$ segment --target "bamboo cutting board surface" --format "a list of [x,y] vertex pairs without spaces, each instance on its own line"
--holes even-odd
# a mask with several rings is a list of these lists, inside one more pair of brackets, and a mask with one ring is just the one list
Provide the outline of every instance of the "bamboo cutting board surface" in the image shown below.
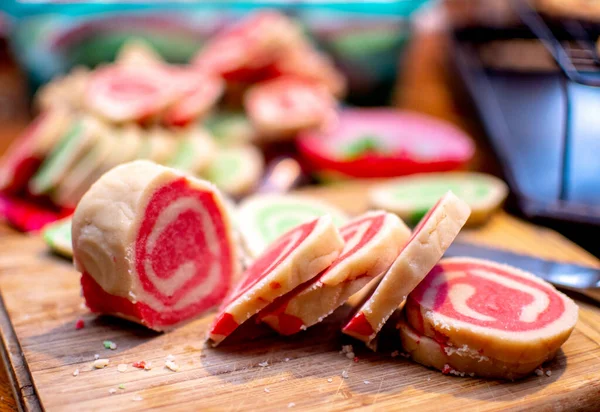
[[[580,317],[577,327],[555,360],[546,365],[552,375],[534,376],[515,383],[445,376],[400,357],[390,357],[394,342],[393,327],[389,331],[388,347],[375,355],[339,332],[339,323],[347,314],[349,308],[342,308],[323,323],[293,337],[284,338],[250,323],[218,349],[204,347],[203,338],[212,314],[165,334],[158,334],[124,321],[91,315],[83,308],[79,290],[79,277],[69,261],[51,255],[37,236],[25,236],[0,225],[0,290],[4,301],[0,316],[4,352],[21,406],[34,410],[145,410],[151,408],[167,408],[175,410],[346,410],[355,408],[369,410],[405,410],[411,406],[422,410],[458,409],[489,410],[533,409],[554,410],[600,410],[600,309],[580,301]],[[462,239],[539,256],[597,266],[597,260],[554,232],[527,224],[500,212],[489,224],[482,228],[463,232]],[[309,193],[337,204],[351,213],[358,213],[366,208],[363,183],[354,183],[322,189],[309,189]],[[354,344],[358,363],[339,353],[342,344]],[[101,370],[91,370],[95,353],[110,360],[109,366]],[[179,373],[164,368],[164,360],[171,353],[180,367]],[[150,371],[134,369],[130,364],[140,360],[153,363]],[[118,346],[116,350],[103,349],[103,340],[113,340]],[[78,318],[85,319],[85,329],[75,330],[75,324]],[[121,362],[129,365],[123,374],[116,369]],[[77,368],[80,375],[72,376]],[[346,370],[348,379],[341,377]]]

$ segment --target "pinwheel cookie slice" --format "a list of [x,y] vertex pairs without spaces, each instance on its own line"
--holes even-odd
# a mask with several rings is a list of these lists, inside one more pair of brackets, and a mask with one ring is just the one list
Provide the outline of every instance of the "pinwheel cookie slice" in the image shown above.
[[[464,376],[515,380],[529,375],[538,368],[545,360],[523,363],[502,361],[482,355],[478,352],[465,346],[459,347],[448,346],[418,332],[402,320],[398,325],[399,333],[403,348],[410,356],[414,360],[420,364],[440,370],[444,374],[465,377]],[[549,355],[548,359],[554,356],[555,352]]]
[[35,195],[47,194],[54,190],[69,172],[74,165],[77,164],[82,157],[95,146],[101,136],[104,125],[89,115],[73,123],[59,143],[44,162],[29,183],[29,191]]
[[103,175],[82,198],[74,213],[72,227],[75,266],[82,274],[81,283],[86,304],[94,312],[115,315],[141,323],[155,330],[166,330],[195,317],[214,307],[225,297],[238,270],[236,251],[230,219],[220,194],[212,184],[185,175],[175,170],[148,161],[138,160],[115,168]]
[[450,190],[458,197],[467,203],[471,209],[471,215],[467,223],[472,224],[484,223],[501,205],[508,193],[508,188],[503,181],[490,175],[478,173],[447,172],[449,173],[435,173],[421,174],[398,178],[374,187],[369,193],[370,203],[372,207],[398,214],[401,218],[410,223],[417,223],[445,192]]
[[208,167],[215,154],[216,146],[209,134],[202,129],[197,127],[193,127],[182,131],[175,134],[174,138],[177,139],[178,145],[173,158],[166,164],[171,167],[198,175]]
[[39,115],[29,126],[25,131],[8,149],[0,162],[0,190],[12,193],[23,191],[42,163],[58,143],[72,123],[72,117],[68,109],[57,107],[48,110]]
[[286,232],[299,225],[325,215],[330,215],[335,225],[339,227],[347,220],[346,214],[336,207],[318,199],[300,195],[286,195],[264,194],[250,197],[244,200],[239,206],[237,216],[238,225],[244,247],[251,258],[257,257],[274,241]]
[[343,328],[344,333],[366,342],[370,346],[374,348],[376,344],[374,339],[390,316],[406,299],[409,293],[414,289],[441,258],[468,219],[470,211],[467,204],[455,196],[452,192],[447,192],[419,223],[410,238],[373,293],[356,312],[352,318]]
[[330,216],[324,216],[300,225],[280,237],[259,257],[248,268],[235,288],[226,298],[209,331],[209,339],[215,346],[232,333],[237,327],[281,296],[289,292],[299,285],[312,279],[334,262],[344,247],[344,243]]
[[569,336],[577,321],[578,311],[576,304],[549,284],[531,274],[518,269],[485,260],[466,258],[451,258],[442,260],[410,295],[405,310],[409,325],[418,332],[446,345],[458,349],[465,347],[486,357],[508,363],[541,363],[552,357]]
[[219,149],[207,168],[202,174],[206,179],[216,184],[219,189],[232,196],[239,196],[249,192],[257,186],[263,174],[264,166],[264,159],[262,154],[256,147],[249,145]]
[[46,225],[42,230],[42,236],[45,242],[50,248],[54,252],[68,258],[72,258],[73,254],[71,228],[72,221],[71,216]]
[[402,247],[410,236],[410,230],[396,215],[374,210],[358,217],[340,227],[340,232],[345,243],[344,248],[337,259],[321,274],[278,299],[259,314],[259,319],[284,335],[291,335],[319,322],[348,300],[348,298],[360,290],[390,267]]

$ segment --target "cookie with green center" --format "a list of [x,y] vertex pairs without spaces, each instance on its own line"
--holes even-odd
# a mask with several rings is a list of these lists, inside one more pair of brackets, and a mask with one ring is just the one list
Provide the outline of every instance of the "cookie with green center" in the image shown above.
[[501,206],[508,193],[508,188],[503,181],[490,175],[479,173],[439,173],[421,174],[398,178],[374,187],[369,193],[370,206],[376,209],[383,209],[398,215],[405,221],[415,224],[419,221],[444,193],[450,190],[469,205],[472,212],[468,221],[471,225],[483,223]]
[[71,216],[52,223],[45,226],[42,231],[42,237],[51,250],[56,253],[68,258],[72,258],[73,254],[71,230]]
[[74,123],[45,161],[30,182],[28,186],[31,193],[35,195],[40,195],[49,193],[58,186],[72,168],[96,143],[100,135],[100,131],[102,127],[101,123],[92,117],[85,117]]
[[423,172],[437,172],[455,170],[464,166],[474,154],[474,145],[470,138],[454,126],[425,115],[392,109],[370,108],[368,109],[347,109],[340,112],[337,122],[326,128],[301,132],[297,140],[298,150],[307,168],[317,176],[338,180],[344,178],[375,178],[392,177]]
[[244,247],[251,258],[258,256],[276,239],[284,233],[299,225],[324,215],[330,215],[335,225],[339,227],[345,223],[347,217],[344,212],[326,202],[303,195],[284,195],[264,194],[250,197],[243,201],[238,208],[237,223]]
[[215,139],[218,144],[226,146],[245,144],[255,140],[256,136],[256,131],[247,117],[243,113],[231,112],[219,112],[206,119],[204,125]]
[[178,133],[176,138],[178,142],[174,156],[167,164],[167,166],[181,170],[190,172],[198,175],[206,169],[213,158],[216,150],[216,146],[211,137],[207,132],[197,126]]
[[253,146],[247,145],[238,147],[224,148],[219,150],[207,168],[203,173],[204,178],[214,183],[219,189],[232,196],[239,196],[249,192],[257,185],[262,176],[264,168],[264,159],[262,153]]

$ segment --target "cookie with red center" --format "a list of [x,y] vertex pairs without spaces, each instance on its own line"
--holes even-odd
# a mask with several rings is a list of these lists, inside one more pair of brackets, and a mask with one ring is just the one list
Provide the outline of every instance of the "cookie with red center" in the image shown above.
[[416,287],[439,260],[458,234],[470,215],[469,206],[449,191],[437,203],[419,223],[413,232],[410,238],[399,254],[374,291],[366,300],[343,329],[344,333],[366,342],[368,346],[375,347],[375,339],[378,333],[395,310],[403,303],[410,292]]
[[7,150],[0,163],[0,190],[11,193],[23,192],[26,188],[29,181],[34,175],[44,160],[63,136],[72,122],[72,118],[68,110],[58,106],[44,112],[33,121],[24,132]]
[[193,65],[206,72],[221,76],[228,81],[252,82],[264,78],[266,69],[284,50],[294,47],[304,41],[300,30],[295,23],[281,13],[271,10],[265,10],[254,13],[232,25],[211,39],[194,59]]
[[297,147],[307,167],[322,178],[367,178],[390,177],[423,172],[448,171],[463,167],[471,158],[474,153],[474,145],[471,139],[458,129],[448,123],[420,114],[400,110],[379,109],[344,109],[338,116],[338,122],[321,131],[310,131],[301,133],[297,141]]
[[254,261],[245,272],[237,285],[226,298],[209,331],[209,339],[215,346],[228,336],[240,325],[279,297],[284,295],[303,283],[315,277],[334,262],[344,247],[344,243],[330,216],[324,216],[300,225],[281,236]]
[[81,283],[86,304],[93,312],[115,315],[141,323],[154,330],[166,330],[195,317],[218,305],[226,295],[238,269],[238,264],[232,226],[221,196],[214,186],[207,182],[187,176],[173,169],[142,160],[119,166],[104,174],[90,189],[80,201],[73,216],[72,233],[75,265],[82,274]]
[[261,137],[271,139],[290,137],[294,137],[296,133],[302,130],[322,128],[334,121],[337,115],[336,109],[337,103],[331,94],[323,85],[291,76],[286,76],[260,83],[252,87],[245,95],[244,104],[249,118]]
[[406,306],[407,321],[417,332],[452,347],[461,347],[465,345],[485,356],[509,363],[541,363],[555,353],[568,338],[577,321],[578,309],[575,303],[548,283],[525,271],[485,260],[466,258],[443,259],[409,296]]
[[195,121],[204,116],[214,107],[224,90],[224,83],[222,79],[214,75],[197,70],[185,69],[172,69],[170,71],[177,85],[180,89],[180,96],[174,104],[167,109],[163,116],[163,123],[169,126],[185,126]]
[[96,69],[91,76],[86,88],[84,100],[85,107],[95,114],[111,122],[120,123],[131,121],[141,122],[146,121],[160,114],[180,97],[181,92],[179,87],[175,84],[173,77],[165,67],[156,65],[137,67],[129,65],[111,65]]
[[444,374],[465,377],[464,376],[514,380],[528,376],[544,362],[553,358],[556,352],[549,353],[548,358],[530,362],[506,362],[485,356],[465,345],[458,347],[449,346],[417,332],[402,320],[398,325],[399,333],[403,348],[410,356],[414,360],[420,364],[440,370]]
[[283,335],[288,335],[296,333],[319,322],[347,301],[349,297],[356,293],[389,268],[410,235],[410,230],[397,216],[384,212],[377,211],[364,214],[350,221],[340,228],[340,233],[345,243],[344,248],[337,259],[325,270],[316,277],[283,296],[259,313],[259,319]]

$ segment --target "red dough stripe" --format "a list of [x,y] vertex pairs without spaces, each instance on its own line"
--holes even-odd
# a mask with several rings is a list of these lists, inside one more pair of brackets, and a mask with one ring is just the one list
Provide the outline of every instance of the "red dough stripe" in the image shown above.
[[348,332],[352,332],[363,336],[368,337],[375,333],[374,329],[372,327],[366,318],[363,312],[360,312],[356,314],[344,328],[344,331]]

